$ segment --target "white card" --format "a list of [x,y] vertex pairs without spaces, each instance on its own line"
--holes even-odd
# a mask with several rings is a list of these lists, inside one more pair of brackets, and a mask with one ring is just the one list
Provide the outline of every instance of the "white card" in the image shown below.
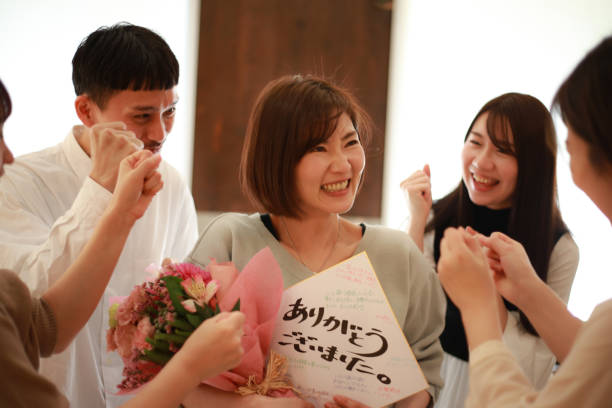
[[318,407],[331,400],[333,395],[341,394],[372,407],[381,407],[395,402],[426,388],[428,385],[390,306],[366,253],[363,252],[284,290],[271,349],[288,358],[288,375],[292,385],[300,391],[300,396]]

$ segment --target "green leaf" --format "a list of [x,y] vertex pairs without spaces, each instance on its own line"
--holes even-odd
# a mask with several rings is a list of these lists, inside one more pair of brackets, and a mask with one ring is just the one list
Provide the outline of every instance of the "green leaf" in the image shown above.
[[191,324],[184,320],[180,319],[175,319],[174,321],[170,322],[170,326],[177,328],[181,330],[189,331],[193,331],[195,327]]
[[214,312],[211,307],[207,304],[206,303],[203,307],[196,303],[195,305],[197,314],[204,320],[208,319],[214,316]]
[[179,344],[183,344],[186,340],[186,338],[175,334],[160,333],[156,333],[154,337],[155,337],[155,340],[164,340],[168,342],[171,342]]
[[233,305],[232,311],[240,311],[240,299],[238,299],[234,306]]
[[185,317],[194,328],[196,328],[202,323],[204,319],[203,319],[199,316],[195,314],[193,314],[187,313]]
[[185,331],[177,329],[173,331],[175,334],[186,338],[190,336],[191,335],[193,331]]
[[150,361],[152,362],[163,366],[164,365],[171,359],[172,355],[153,350],[146,350],[145,349],[144,354],[141,358],[144,360]]
[[165,283],[171,300],[176,312],[184,317],[188,313],[186,309],[182,306],[181,302],[186,296],[184,291],[181,285],[181,279],[176,276],[165,276],[161,278]]

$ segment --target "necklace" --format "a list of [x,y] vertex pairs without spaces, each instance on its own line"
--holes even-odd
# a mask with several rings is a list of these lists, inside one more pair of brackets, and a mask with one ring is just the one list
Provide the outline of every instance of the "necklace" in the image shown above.
[[[299,251],[298,251],[292,236],[289,231],[285,221],[284,216],[280,216],[281,220],[290,242],[289,242],[292,249],[296,253],[301,264],[307,268],[310,269],[303,260]],[[319,272],[321,269],[327,262],[331,256],[334,251],[339,239],[340,231],[340,223],[337,217],[337,233],[333,244],[329,252],[323,261],[315,272]]]

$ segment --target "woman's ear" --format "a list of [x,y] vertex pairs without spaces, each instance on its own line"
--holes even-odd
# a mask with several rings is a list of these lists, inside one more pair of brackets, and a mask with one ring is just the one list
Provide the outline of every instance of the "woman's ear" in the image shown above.
[[99,109],[95,103],[86,94],[78,95],[75,101],[75,107],[76,113],[79,118],[83,124],[87,127],[91,127],[97,123],[96,118],[96,113]]

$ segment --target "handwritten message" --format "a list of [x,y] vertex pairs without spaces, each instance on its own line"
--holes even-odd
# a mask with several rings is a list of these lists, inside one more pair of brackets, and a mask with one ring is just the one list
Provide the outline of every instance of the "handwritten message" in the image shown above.
[[288,374],[292,383],[301,392],[301,397],[311,402],[317,407],[321,407],[336,394],[341,394],[373,407],[385,406],[426,388],[427,384],[388,302],[366,253],[363,252],[285,290],[272,343],[272,349],[288,358]]

